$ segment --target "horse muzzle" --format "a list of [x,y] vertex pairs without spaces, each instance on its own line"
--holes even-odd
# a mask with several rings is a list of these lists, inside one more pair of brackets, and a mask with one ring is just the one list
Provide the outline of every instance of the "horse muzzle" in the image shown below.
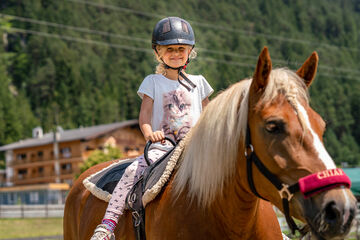
[[356,214],[357,206],[355,199],[349,190],[342,187],[333,189],[305,200],[305,217],[311,229],[312,234],[315,238],[320,240],[325,239],[343,239],[348,233],[351,227]]

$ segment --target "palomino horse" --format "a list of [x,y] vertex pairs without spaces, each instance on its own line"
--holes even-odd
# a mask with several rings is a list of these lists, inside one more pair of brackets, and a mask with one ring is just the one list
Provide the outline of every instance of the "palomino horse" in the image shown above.
[[[282,197],[272,183],[256,168],[252,169],[253,188],[249,184],[245,152],[250,152],[245,142],[250,135],[254,151],[263,164],[279,181],[289,185],[295,184],[303,177],[315,174],[325,177],[331,175],[336,166],[324,147],[322,140],[325,124],[321,117],[309,106],[307,88],[315,77],[318,61],[317,53],[313,53],[296,73],[283,68],[272,70],[272,64],[267,48],[264,48],[259,57],[253,78],[238,82],[212,100],[202,114],[201,118],[185,139],[186,145],[178,166],[165,188],[146,208],[146,237],[151,240],[188,239],[282,239],[282,234],[272,204],[283,210]],[[350,190],[340,185],[306,197],[298,191],[289,200],[290,215],[306,223],[313,239],[342,239],[348,232],[356,210],[356,201]],[[101,222],[107,203],[94,197],[84,187],[81,180],[111,163],[104,163],[93,167],[81,175],[72,188],[67,198],[64,219],[64,240],[89,240],[96,226]],[[135,239],[130,212],[126,212],[119,222],[116,232],[117,239]],[[270,203],[255,196],[254,191]]]

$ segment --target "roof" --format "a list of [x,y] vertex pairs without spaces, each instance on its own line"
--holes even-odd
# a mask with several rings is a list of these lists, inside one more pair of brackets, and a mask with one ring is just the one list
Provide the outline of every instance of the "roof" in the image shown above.
[[348,175],[351,181],[351,190],[355,196],[356,195],[359,196],[360,194],[360,168],[343,168],[344,172]]
[[[95,138],[112,131],[117,129],[135,125],[139,124],[137,119],[135,120],[131,120],[120,122],[100,125],[88,127],[83,127],[76,129],[64,130],[59,132],[60,136],[58,142],[65,142],[77,140],[87,140]],[[0,151],[4,151],[17,149],[24,148],[39,146],[50,144],[54,143],[54,133],[53,132],[49,133],[45,133],[42,137],[38,138],[31,138],[23,140],[6,145],[0,147]]]

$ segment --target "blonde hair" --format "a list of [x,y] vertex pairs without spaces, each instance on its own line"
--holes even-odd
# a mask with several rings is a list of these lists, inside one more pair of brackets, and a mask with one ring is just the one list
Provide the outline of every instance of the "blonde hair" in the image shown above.
[[[161,74],[165,76],[166,76],[166,66],[162,60],[161,59],[164,52],[167,48],[168,45],[156,45],[156,47],[157,55],[155,52],[155,57],[158,64],[156,67],[155,72],[157,74]],[[193,59],[196,58],[197,54],[196,49],[193,48],[190,53],[189,58],[189,59]],[[188,46],[190,45],[185,45]]]

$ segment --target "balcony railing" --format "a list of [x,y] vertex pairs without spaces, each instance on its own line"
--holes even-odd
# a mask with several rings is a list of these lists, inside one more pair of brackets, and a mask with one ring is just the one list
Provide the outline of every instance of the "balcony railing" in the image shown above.
[[[51,159],[49,160],[45,160],[33,162],[34,161],[16,160],[10,164],[8,165],[11,166],[15,166],[28,167],[32,167],[45,165],[54,164],[56,160],[55,159]],[[59,163],[63,163],[68,162],[68,163],[75,162],[79,162],[83,161],[83,158],[81,157],[74,157],[70,158],[64,158],[58,159]]]
[[22,175],[24,176],[20,179],[16,177],[13,177],[10,179],[11,181],[14,185],[21,185],[39,183],[44,183],[55,182],[56,177],[55,175],[51,175],[40,177],[32,177],[24,175]]

